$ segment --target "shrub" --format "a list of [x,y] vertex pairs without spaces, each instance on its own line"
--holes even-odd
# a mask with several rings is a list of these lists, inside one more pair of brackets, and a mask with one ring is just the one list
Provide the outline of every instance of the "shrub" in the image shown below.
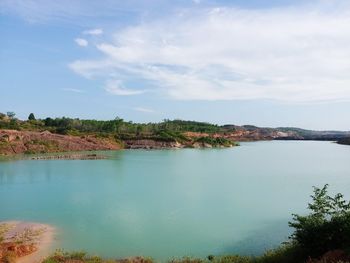
[[299,245],[294,242],[290,242],[282,245],[279,247],[275,249],[269,250],[263,254],[263,255],[256,258],[255,258],[254,262],[257,263],[293,263],[305,262],[305,261],[302,254],[301,256]]
[[212,261],[216,263],[252,263],[253,261],[253,259],[251,257],[235,255],[227,255],[225,256],[215,257]]
[[312,211],[308,216],[293,215],[293,221],[288,224],[295,229],[295,230],[290,239],[299,245],[304,256],[318,257],[331,250],[338,249],[346,249],[350,248],[350,202],[345,201],[342,194],[337,194],[333,197],[327,195],[328,185],[325,185],[322,189],[314,187],[314,195],[312,195],[313,202],[308,205],[308,208]]
[[205,143],[211,145],[215,147],[222,146],[229,147],[236,144],[234,142],[225,138],[219,137],[213,138],[215,137],[200,137],[196,139],[195,142],[201,143]]
[[28,120],[36,120],[36,119],[33,113],[30,113],[28,117]]
[[204,262],[204,260],[199,258],[185,257],[178,259],[173,259],[168,262],[170,263],[200,263]]

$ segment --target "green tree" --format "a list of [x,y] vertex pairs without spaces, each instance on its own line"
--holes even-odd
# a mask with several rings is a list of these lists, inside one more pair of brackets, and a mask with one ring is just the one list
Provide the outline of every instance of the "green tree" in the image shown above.
[[30,113],[28,117],[28,120],[36,120],[36,119],[33,113]]
[[123,125],[124,121],[123,119],[118,116],[117,117],[116,116],[114,120],[115,126],[115,130],[117,133],[120,132],[121,126]]
[[337,194],[333,197],[328,195],[328,185],[326,185],[322,188],[318,188],[314,187],[314,195],[312,195],[312,202],[308,206],[311,213],[305,216],[293,214],[293,221],[288,224],[295,229],[295,230],[290,239],[295,242],[301,249],[305,257],[310,256],[316,258],[331,250],[338,249],[342,249],[346,250],[350,248],[350,202],[344,200],[343,194]]
[[13,119],[14,118],[16,114],[13,112],[7,112],[7,116],[11,119]]

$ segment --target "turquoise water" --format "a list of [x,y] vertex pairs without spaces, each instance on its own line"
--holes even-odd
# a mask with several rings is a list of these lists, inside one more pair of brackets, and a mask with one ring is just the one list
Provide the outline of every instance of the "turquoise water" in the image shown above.
[[83,249],[95,254],[110,257],[122,257],[136,255],[152,256],[157,259],[162,259],[187,255],[198,256],[227,253],[258,254],[269,248],[274,247],[287,238],[290,232],[288,225],[292,213],[304,213],[313,185],[320,186],[329,183],[331,192],[343,192],[348,199],[350,195],[350,147],[328,142],[319,142],[273,141],[266,142],[242,143],[240,147],[225,149],[210,149],[156,150],[152,151],[132,150],[104,152],[112,157],[108,160],[47,160],[33,161],[25,160],[0,162],[0,220],[22,220],[37,221],[54,225],[59,230],[55,246],[70,249]]

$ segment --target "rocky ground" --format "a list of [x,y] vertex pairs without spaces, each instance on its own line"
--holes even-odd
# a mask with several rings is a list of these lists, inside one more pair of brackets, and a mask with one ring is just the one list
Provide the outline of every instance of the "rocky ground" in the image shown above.
[[[203,133],[202,135],[193,133],[188,136],[190,140],[186,142],[168,141],[164,141],[153,139],[139,139],[125,140],[122,142],[118,142],[113,138],[103,138],[93,135],[75,136],[55,134],[47,131],[42,132],[32,131],[2,130],[0,128],[0,155],[31,154],[53,153],[60,152],[94,151],[99,150],[116,150],[124,148],[131,149],[157,149],[180,148],[212,148],[211,144],[200,142],[193,140],[199,137],[205,137],[210,135]],[[37,157],[31,157],[35,159],[103,159],[102,156],[87,154],[62,154],[49,156],[45,155]]]
[[19,263],[32,263],[39,262],[48,255],[49,251],[48,249],[53,240],[54,230],[52,227],[43,224],[13,221],[9,221],[5,222],[0,222],[0,263],[10,263],[14,262]]
[[45,153],[56,152],[79,151],[104,150],[116,150],[122,148],[121,145],[112,139],[106,138],[99,138],[93,135],[77,136],[54,134],[47,131],[42,132],[9,130],[0,130],[0,154],[7,155],[31,153]]

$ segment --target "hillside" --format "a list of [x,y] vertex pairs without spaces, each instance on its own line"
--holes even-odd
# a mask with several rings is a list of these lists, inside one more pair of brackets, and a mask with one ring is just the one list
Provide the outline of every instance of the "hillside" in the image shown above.
[[202,122],[178,120],[167,120],[157,123],[135,123],[118,118],[111,120],[86,120],[67,118],[53,118],[22,120],[16,119],[13,114],[0,114],[0,154],[37,153],[73,151],[106,150],[112,150],[124,148],[137,149],[189,148],[228,147],[236,145],[236,141],[279,140],[323,140],[338,141],[350,136],[350,132],[336,131],[314,131],[297,128],[290,128],[286,127],[276,128],[257,127],[250,125],[239,126],[235,125],[218,125]]
[[19,154],[40,153],[75,151],[107,150],[115,150],[120,149],[123,147],[113,139],[109,138],[100,138],[91,135],[83,136],[75,136],[55,134],[45,131],[41,132],[33,131],[0,130],[0,154],[7,155]]

